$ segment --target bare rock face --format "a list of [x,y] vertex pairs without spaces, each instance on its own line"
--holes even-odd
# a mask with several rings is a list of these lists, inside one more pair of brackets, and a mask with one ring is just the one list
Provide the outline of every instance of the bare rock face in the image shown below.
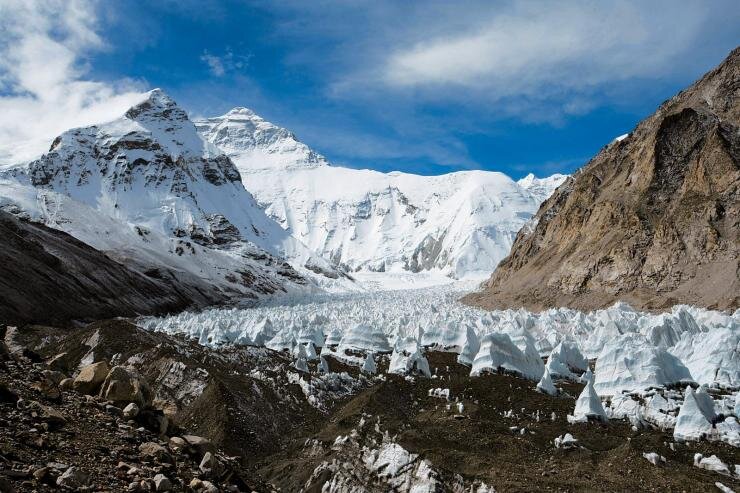
[[534,310],[563,306],[584,309],[602,308],[622,299],[639,309],[660,309],[683,303],[718,309],[734,309],[740,307],[740,164],[740,48],[736,48],[721,65],[661,106],[656,113],[641,122],[628,136],[610,143],[563,185],[544,203],[530,225],[520,230],[509,256],[502,261],[481,292],[467,296],[464,301],[487,308],[523,307]]

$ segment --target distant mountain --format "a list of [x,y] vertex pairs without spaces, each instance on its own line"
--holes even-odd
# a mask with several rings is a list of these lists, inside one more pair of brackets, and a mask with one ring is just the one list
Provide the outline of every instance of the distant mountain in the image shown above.
[[536,212],[540,204],[566,176],[558,175],[542,180],[530,176],[517,183],[501,173],[478,171],[460,172],[439,176],[421,176],[397,172],[387,173],[330,166],[326,159],[298,140],[292,132],[269,123],[247,108],[235,108],[223,116],[195,121],[197,129],[208,141],[223,150],[234,162],[242,175],[245,185],[270,216],[310,248],[346,271],[437,271],[455,278],[486,276],[508,252],[517,232]]
[[62,230],[131,267],[158,277],[167,278],[177,285],[187,285],[213,299],[223,299],[233,295],[254,297],[270,293],[311,289],[312,279],[332,281],[342,275],[266,216],[245,188],[233,163],[222,151],[202,139],[184,111],[160,89],[148,93],[122,117],[111,122],[67,131],[54,140],[48,153],[24,167],[3,171],[0,175],[0,208]]
[[639,308],[658,309],[681,303],[721,309],[737,309],[740,305],[740,48],[736,48],[721,65],[669,100],[628,134],[612,141],[550,197],[537,214],[533,226],[520,232],[509,256],[500,264],[482,292],[469,296],[466,301],[486,307],[524,307],[535,309],[563,306],[585,309],[603,307],[622,299]]

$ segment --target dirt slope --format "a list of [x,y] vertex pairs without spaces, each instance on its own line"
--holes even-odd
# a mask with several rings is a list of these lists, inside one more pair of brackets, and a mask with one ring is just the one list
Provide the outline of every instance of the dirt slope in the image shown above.
[[621,299],[640,309],[659,309],[682,303],[718,309],[737,309],[740,305],[739,259],[740,252],[740,48],[736,48],[716,69],[662,105],[655,113],[640,123],[624,140],[611,142],[560,188],[542,205],[530,226],[521,230],[508,257],[504,259],[479,293],[468,295],[464,301],[487,308],[523,307],[534,310],[563,306],[584,309],[603,308]]
[[35,322],[65,323],[71,320],[90,319],[181,310],[191,303],[191,298],[177,292],[173,287],[134,271],[114,261],[102,253],[64,233],[52,230],[41,225],[22,221],[7,213],[0,211],[0,321],[11,323]]

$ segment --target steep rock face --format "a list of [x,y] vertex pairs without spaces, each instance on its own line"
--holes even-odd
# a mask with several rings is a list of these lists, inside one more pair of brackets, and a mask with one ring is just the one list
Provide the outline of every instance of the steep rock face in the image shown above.
[[66,234],[38,224],[23,222],[10,214],[0,211],[0,262],[2,273],[0,280],[0,321],[13,324],[32,323],[65,323],[71,320],[96,319],[180,310],[194,302],[204,303],[211,301],[193,292],[179,292],[162,280],[151,278],[129,269],[96,250]]
[[63,231],[141,271],[160,269],[216,299],[238,296],[252,297],[278,292],[306,289],[314,272],[339,277],[328,263],[314,254],[267,216],[245,189],[238,171],[229,158],[213,145],[203,140],[183,110],[160,89],[147,94],[122,117],[111,122],[67,131],[53,141],[48,153],[23,168],[9,169],[0,174],[0,207]]
[[681,303],[721,309],[738,308],[740,297],[740,218],[740,49],[735,49],[719,67],[662,105],[655,113],[640,123],[628,136],[610,143],[583,168],[556,190],[535,216],[534,226],[521,230],[509,255],[499,266],[480,292],[466,297],[467,302],[485,307],[525,307],[535,309],[563,306],[592,310],[622,299],[639,308],[658,309]]
[[437,271],[454,278],[479,277],[487,275],[508,252],[517,232],[532,216],[541,202],[566,178],[560,174],[541,181],[531,176],[517,182],[500,173],[477,171],[452,173],[440,176],[422,176],[397,172],[387,173],[330,166],[326,159],[301,142],[289,131],[271,124],[245,108],[237,108],[224,115],[194,122],[200,133],[230,156],[243,176],[245,184],[270,217],[314,251],[346,271]]

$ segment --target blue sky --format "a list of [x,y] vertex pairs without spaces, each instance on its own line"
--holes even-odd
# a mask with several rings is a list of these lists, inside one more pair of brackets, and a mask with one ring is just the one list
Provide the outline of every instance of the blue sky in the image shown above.
[[[235,106],[248,106],[270,121],[290,129],[335,164],[430,174],[478,168],[502,171],[517,178],[531,171],[540,176],[576,170],[612,138],[627,132],[660,103],[716,65],[740,40],[740,6],[736,1],[687,2],[490,2],[299,1],[265,2],[226,0],[220,2],[119,0],[115,2],[0,0],[1,19],[30,27],[24,31],[0,28],[0,49],[9,63],[0,65],[0,108],[10,115],[36,111],[47,120],[38,128],[18,128],[17,117],[0,118],[0,160],[27,132],[39,139],[69,126],[112,115],[137,92],[161,86],[195,116],[220,115]],[[32,80],[39,70],[50,72],[47,81]]]

